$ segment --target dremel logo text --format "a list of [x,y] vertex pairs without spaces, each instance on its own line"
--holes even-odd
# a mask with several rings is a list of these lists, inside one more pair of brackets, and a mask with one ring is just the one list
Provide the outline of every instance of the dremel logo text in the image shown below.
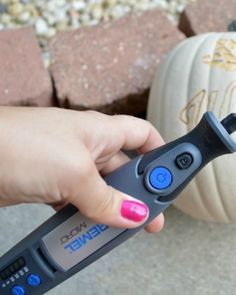
[[71,254],[77,251],[87,244],[87,243],[95,238],[101,234],[107,229],[110,228],[106,225],[102,224],[98,224],[89,228],[86,232],[82,234],[78,237],[72,240],[71,242],[64,246],[64,248],[65,250],[70,252]]

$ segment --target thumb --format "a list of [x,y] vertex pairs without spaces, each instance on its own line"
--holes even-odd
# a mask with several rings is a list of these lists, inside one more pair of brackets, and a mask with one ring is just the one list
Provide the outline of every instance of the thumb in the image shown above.
[[91,159],[89,164],[87,162],[87,168],[83,178],[79,189],[76,193],[77,197],[73,198],[72,203],[79,209],[82,214],[98,223],[106,224],[107,225],[117,227],[132,228],[137,227],[144,223],[147,219],[149,214],[148,206],[142,202],[124,193],[123,193],[108,185],[100,175],[95,165]]

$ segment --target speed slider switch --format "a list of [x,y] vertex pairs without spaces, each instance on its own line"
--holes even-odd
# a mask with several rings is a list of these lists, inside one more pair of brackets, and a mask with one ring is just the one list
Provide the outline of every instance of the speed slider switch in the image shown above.
[[187,169],[188,168],[192,165],[193,161],[193,156],[188,153],[183,153],[176,157],[175,162],[178,167],[179,168],[183,170],[183,169]]

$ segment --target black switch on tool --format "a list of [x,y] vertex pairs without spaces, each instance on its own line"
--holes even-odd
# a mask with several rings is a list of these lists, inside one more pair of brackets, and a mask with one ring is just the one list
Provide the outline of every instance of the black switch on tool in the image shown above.
[[178,156],[177,156],[175,161],[177,166],[181,169],[186,169],[190,167],[193,162],[193,160],[192,156],[188,153],[184,153],[182,154]]

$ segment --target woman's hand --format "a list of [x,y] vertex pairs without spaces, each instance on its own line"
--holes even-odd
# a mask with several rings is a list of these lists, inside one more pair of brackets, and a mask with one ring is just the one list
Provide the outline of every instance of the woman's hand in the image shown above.
[[[141,153],[151,150],[162,144],[163,140],[153,126],[145,120],[123,115],[110,116],[91,111],[73,111],[54,108],[38,108],[0,107],[0,206],[4,206],[22,203],[45,203],[53,205],[56,210],[70,202],[78,207],[83,214],[97,222],[119,227],[132,228],[141,225],[148,217],[148,207],[143,203],[107,185],[101,176],[109,173],[129,160],[121,150],[137,150]],[[164,219],[162,213],[145,228],[150,232],[158,232],[163,227]]]

